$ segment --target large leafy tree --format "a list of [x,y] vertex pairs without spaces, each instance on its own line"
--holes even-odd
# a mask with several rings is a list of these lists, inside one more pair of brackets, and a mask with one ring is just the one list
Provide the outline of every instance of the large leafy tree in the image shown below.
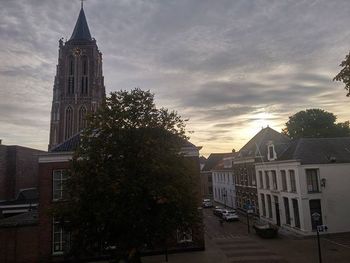
[[106,100],[105,104],[90,118],[88,127],[83,133],[80,145],[73,157],[72,167],[68,184],[70,199],[56,207],[56,216],[60,216],[72,232],[72,253],[86,255],[111,248],[116,251],[126,254],[140,250],[146,244],[151,247],[166,243],[169,236],[179,229],[198,222],[197,183],[192,175],[198,167],[181,154],[181,149],[186,139],[185,132],[185,121],[175,113],[163,108],[157,109],[154,103],[154,96],[148,91],[135,89],[131,91],[121,91],[112,93]]
[[307,109],[307,110],[299,112],[290,117],[288,123],[287,121],[286,126],[283,130],[283,133],[293,139],[304,137],[309,138],[318,138],[337,137],[341,137],[350,136],[350,130],[348,121],[343,123],[336,123],[336,116],[332,113],[325,111],[321,109]]
[[344,83],[345,85],[345,87],[344,87],[347,91],[347,92],[346,96],[350,96],[350,51],[349,53],[342,62],[341,61],[340,67],[342,67],[341,71],[334,77],[333,81],[340,81]]

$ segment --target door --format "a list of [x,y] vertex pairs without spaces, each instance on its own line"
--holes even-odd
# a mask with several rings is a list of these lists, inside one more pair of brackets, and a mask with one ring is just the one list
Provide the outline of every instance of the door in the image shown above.
[[313,200],[311,200],[309,201],[310,209],[310,213],[312,226],[312,230],[316,230],[318,225],[322,225],[322,219],[321,204],[321,200],[317,199]]

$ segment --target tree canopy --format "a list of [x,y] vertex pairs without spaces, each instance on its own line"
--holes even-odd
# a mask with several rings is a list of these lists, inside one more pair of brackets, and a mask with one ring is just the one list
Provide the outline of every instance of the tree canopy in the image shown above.
[[198,167],[181,154],[181,149],[187,139],[185,135],[185,121],[175,112],[171,112],[163,108],[157,108],[154,103],[154,95],[149,92],[138,89],[130,91],[121,91],[112,93],[94,115],[90,116],[88,128],[83,132],[80,145],[73,157],[70,177],[68,182],[69,200],[59,205],[58,214],[72,231],[72,252],[86,254],[92,251],[114,247],[119,251],[129,251],[133,249],[137,251],[146,244],[151,247],[159,242],[164,242],[176,229],[185,228],[194,223],[198,222],[198,206],[196,182],[192,175]]
[[307,109],[307,110],[299,112],[290,117],[288,122],[286,123],[286,127],[281,131],[288,136],[293,139],[305,137],[306,138],[318,138],[341,137],[350,136],[349,122],[347,121],[343,123],[335,123],[337,118],[333,113],[328,112],[321,109]]
[[349,53],[341,63],[339,66],[343,67],[342,68],[340,72],[334,77],[333,81],[340,81],[344,83],[345,85],[345,87],[344,87],[347,91],[347,92],[346,96],[350,96],[350,51]]

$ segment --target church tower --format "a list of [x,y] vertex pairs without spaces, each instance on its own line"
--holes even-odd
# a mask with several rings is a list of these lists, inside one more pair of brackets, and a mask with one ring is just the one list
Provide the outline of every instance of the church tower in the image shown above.
[[102,70],[102,54],[97,47],[96,40],[91,37],[89,29],[82,4],[79,16],[72,34],[69,40],[65,42],[61,39],[59,42],[59,54],[53,90],[53,97],[51,115],[49,150],[68,139],[81,130],[86,126],[86,122],[85,117],[87,113],[96,111],[96,110],[105,98],[105,93],[104,80]]

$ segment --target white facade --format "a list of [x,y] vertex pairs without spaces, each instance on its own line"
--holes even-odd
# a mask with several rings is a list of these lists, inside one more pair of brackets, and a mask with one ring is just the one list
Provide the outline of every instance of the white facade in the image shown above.
[[218,166],[212,171],[213,193],[214,201],[218,202],[225,206],[232,208],[236,208],[236,197],[235,184],[234,180],[232,164],[233,159],[232,157],[228,157],[223,159],[222,165]]
[[[291,231],[304,235],[311,235],[315,234],[315,226],[322,224],[327,225],[329,233],[350,232],[350,226],[349,222],[350,214],[350,206],[347,201],[350,200],[350,163],[302,164],[296,160],[290,160],[288,161],[274,161],[262,164],[256,164],[256,169],[258,188],[258,195],[260,211],[260,217],[264,220],[280,226]],[[311,217],[312,214],[321,216],[320,222],[315,222]]]

